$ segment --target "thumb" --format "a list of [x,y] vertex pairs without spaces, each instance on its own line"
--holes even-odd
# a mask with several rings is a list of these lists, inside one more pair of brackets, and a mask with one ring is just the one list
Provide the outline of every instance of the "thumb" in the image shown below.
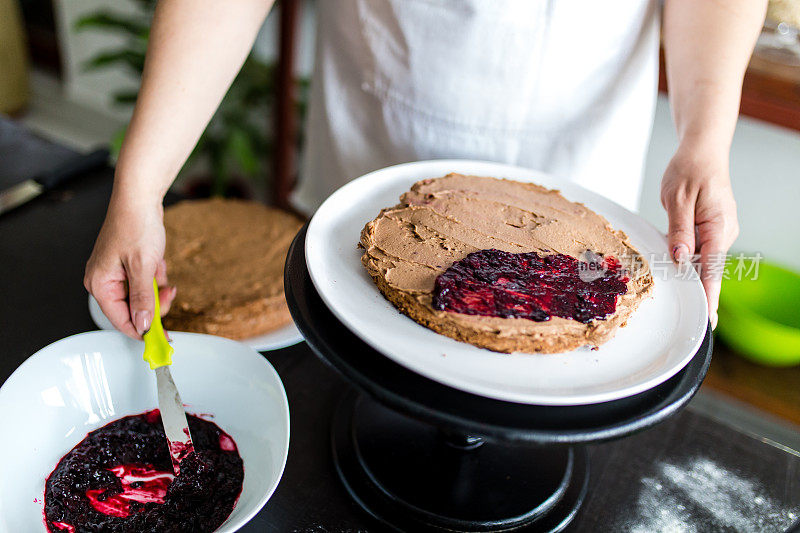
[[676,196],[665,198],[665,205],[668,215],[669,222],[667,235],[669,244],[669,249],[673,260],[678,263],[689,262],[695,249],[695,216],[694,201],[679,200]]
[[154,296],[153,281],[156,271],[157,265],[156,261],[136,260],[125,264],[128,279],[130,315],[134,326],[140,336],[148,331],[152,322],[154,310]]

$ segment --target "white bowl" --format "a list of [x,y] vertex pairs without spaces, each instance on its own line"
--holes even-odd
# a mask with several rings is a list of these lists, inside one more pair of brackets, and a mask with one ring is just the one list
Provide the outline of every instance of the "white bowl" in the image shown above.
[[[74,335],[45,347],[25,361],[0,388],[0,417],[3,427],[0,442],[0,532],[46,531],[43,519],[44,481],[61,458],[91,431],[121,417],[140,413],[158,407],[154,374],[142,359],[143,343],[132,340],[117,332],[100,331]],[[241,343],[215,336],[187,333],[171,333],[174,349],[172,375],[190,414],[212,414],[210,419],[234,438],[244,464],[244,481],[242,493],[231,515],[217,531],[230,533],[242,526],[260,510],[276,488],[285,466],[289,442],[289,415],[287,399],[279,376],[263,356]]]

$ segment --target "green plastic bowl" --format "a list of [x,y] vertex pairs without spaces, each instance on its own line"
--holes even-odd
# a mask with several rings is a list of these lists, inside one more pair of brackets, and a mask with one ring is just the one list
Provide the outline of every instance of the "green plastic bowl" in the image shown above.
[[756,277],[752,260],[734,258],[726,266],[727,279],[723,279],[717,333],[728,345],[745,357],[757,363],[769,366],[784,367],[800,364],[800,275],[785,268],[762,261],[758,264]]

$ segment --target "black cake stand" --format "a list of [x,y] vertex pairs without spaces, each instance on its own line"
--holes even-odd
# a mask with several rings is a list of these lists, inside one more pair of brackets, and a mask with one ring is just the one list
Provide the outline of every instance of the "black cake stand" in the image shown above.
[[425,378],[376,351],[343,325],[323,303],[310,278],[305,259],[306,226],[296,236],[287,257],[285,283],[287,301],[295,323],[314,352],[355,387],[343,397],[333,416],[331,433],[334,464],[347,491],[363,509],[385,526],[404,532],[472,531],[479,532],[511,531],[518,532],[563,530],[576,514],[586,494],[589,470],[584,444],[618,438],[649,428],[679,411],[698,390],[711,360],[712,339],[710,326],[696,355],[678,374],[648,391],[623,399],[581,406],[542,406],[501,401],[468,393]]

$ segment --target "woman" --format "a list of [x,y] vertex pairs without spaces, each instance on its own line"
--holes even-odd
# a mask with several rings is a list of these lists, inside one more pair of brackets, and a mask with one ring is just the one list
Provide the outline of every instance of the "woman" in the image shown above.
[[[713,326],[721,283],[717,266],[739,232],[728,170],[729,149],[737,117],[743,75],[766,11],[766,0],[664,0],[663,13],[657,0],[628,0],[611,3],[580,0],[321,0],[318,4],[317,55],[308,125],[308,141],[300,184],[292,199],[299,209],[311,212],[341,184],[370,170],[405,161],[450,157],[493,160],[536,168],[575,181],[635,210],[656,97],[660,14],[663,19],[663,38],[671,102],[680,144],[662,179],[661,200],[669,215],[669,242],[674,261],[688,261],[697,250]],[[163,314],[175,296],[175,288],[167,286],[161,201],[248,53],[272,3],[268,0],[162,0],[156,9],[139,97],[119,159],[107,215],[86,270],[85,284],[114,326],[134,339],[148,330],[154,307],[151,279],[158,279]]]

